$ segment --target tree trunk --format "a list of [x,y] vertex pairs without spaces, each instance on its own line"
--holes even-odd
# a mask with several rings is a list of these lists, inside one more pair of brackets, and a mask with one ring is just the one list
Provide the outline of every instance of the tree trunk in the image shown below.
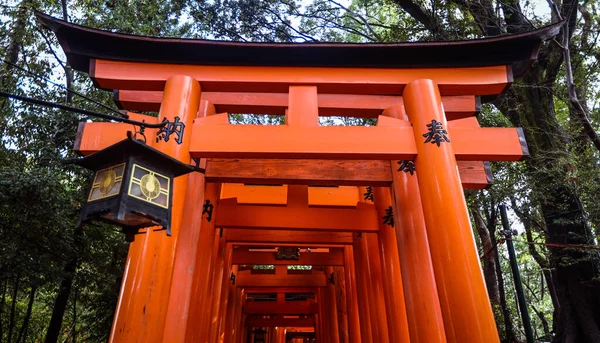
[[[510,309],[509,309],[506,297],[506,292],[504,286],[504,281],[501,267],[499,259],[498,248],[496,244],[493,249],[493,253],[495,254],[495,261],[496,267],[495,269],[497,277],[500,300],[500,306],[503,317],[504,324],[505,330],[505,342],[511,342],[515,341],[515,337],[514,328],[510,314]],[[495,229],[490,231],[490,235],[491,239],[495,242],[497,241],[495,234]]]
[[[0,338],[4,336],[4,332],[3,321],[2,317],[3,317],[5,301],[6,299],[6,295],[8,287],[8,277],[5,277],[1,294],[0,305]],[[0,273],[1,274],[3,274],[4,273]]]
[[34,301],[37,288],[38,287],[34,284],[31,288],[29,298],[26,314],[18,336],[16,342],[16,343],[20,343],[21,341],[26,342],[27,332],[28,327],[29,323],[32,313],[32,309]]
[[[500,109],[515,125],[524,127],[531,157],[526,161],[527,171],[544,220],[547,228],[547,242],[557,244],[593,244],[593,236],[586,220],[585,213],[575,189],[571,187],[566,177],[569,167],[566,163],[569,153],[567,149],[568,137],[561,129],[555,117],[552,88],[547,83],[546,72],[536,63],[524,78],[521,87],[512,87],[498,103]],[[550,248],[550,269],[555,270],[556,277],[547,277],[548,285],[554,284],[556,288],[556,302],[558,306],[554,320],[556,335],[553,342],[600,342],[600,257],[597,251],[576,249]],[[541,87],[531,85],[546,85]]]
[[9,322],[8,335],[7,342],[11,342],[14,328],[15,324],[16,326],[15,320],[16,310],[16,306],[18,293],[18,289],[20,281],[20,274],[16,274],[15,281],[12,294],[12,301],[11,308],[9,316]]
[[56,343],[61,330],[64,315],[70,294],[78,263],[78,254],[81,249],[83,234],[83,226],[80,225],[74,229],[74,237],[75,247],[72,255],[69,260],[65,265],[63,269],[63,277],[54,305],[52,315],[49,326],[46,333],[45,343]]
[[[31,5],[31,0],[24,0],[20,5],[16,16],[14,25],[11,33],[11,37],[8,46],[5,51],[4,59],[9,62],[15,64],[17,63],[19,55],[21,51],[22,42],[24,41],[25,29],[27,22],[28,7]],[[0,87],[5,90],[13,88],[15,80],[11,73],[12,66],[5,63],[0,74]],[[0,116],[0,137],[4,135],[7,120],[5,116]],[[8,102],[8,101],[5,97],[0,105],[0,110],[4,109]]]
[[483,249],[483,272],[489,297],[492,304],[495,309],[500,306],[500,298],[497,275],[496,272],[496,255],[494,254],[494,250],[496,242],[491,239],[490,233],[484,221],[478,205],[475,204],[471,206],[471,210],[477,231],[481,241]]

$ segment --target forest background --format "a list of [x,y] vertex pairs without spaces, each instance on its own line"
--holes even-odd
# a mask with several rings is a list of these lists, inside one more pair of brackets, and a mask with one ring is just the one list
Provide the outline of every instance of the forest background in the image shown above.
[[[20,67],[73,89],[113,109],[111,94],[94,88],[87,76],[71,70],[54,36],[37,25],[33,12],[37,10],[82,25],[124,33],[166,37],[206,38],[223,40],[300,42],[323,41],[346,42],[392,42],[471,39],[523,32],[555,22],[566,20],[560,35],[542,46],[538,60],[523,78],[515,82],[509,91],[486,104],[478,117],[483,126],[520,126],[525,130],[531,156],[525,162],[492,164],[496,181],[489,190],[466,193],[490,298],[503,343],[525,340],[507,257],[499,230],[498,204],[509,204],[513,226],[520,229],[514,240],[535,336],[540,341],[567,342],[600,342],[600,257],[598,247],[600,223],[600,179],[599,158],[600,92],[598,85],[600,54],[600,4],[594,1],[552,0],[537,2],[510,0],[359,0],[340,2],[329,0],[300,1],[288,0],[214,0],[210,1],[156,0],[119,1],[115,0],[4,0],[0,7],[0,90],[106,112],[105,108],[23,71]],[[0,98],[0,342],[104,342],[108,338],[128,246],[116,228],[103,225],[89,225],[83,230],[74,229],[79,209],[85,198],[89,173],[60,163],[71,156],[78,121],[89,119],[80,115]],[[263,116],[233,116],[234,120],[276,125],[282,118]],[[365,121],[329,119],[323,125],[366,125]]]

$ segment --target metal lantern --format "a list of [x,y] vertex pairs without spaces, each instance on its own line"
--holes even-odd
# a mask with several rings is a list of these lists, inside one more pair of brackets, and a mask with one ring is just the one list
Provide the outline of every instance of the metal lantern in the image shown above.
[[171,236],[171,208],[173,188],[173,178],[194,171],[195,167],[180,162],[142,142],[129,137],[111,146],[86,157],[68,162],[90,169],[95,173],[87,200],[81,211],[79,223],[84,223],[94,220],[100,220],[120,226],[129,241],[133,240],[133,236],[141,228],[153,226],[161,226],[166,229],[167,235]]

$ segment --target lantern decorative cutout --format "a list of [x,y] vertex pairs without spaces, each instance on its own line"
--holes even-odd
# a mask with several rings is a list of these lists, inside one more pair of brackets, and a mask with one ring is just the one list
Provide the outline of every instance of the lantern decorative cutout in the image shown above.
[[161,226],[166,229],[167,235],[171,236],[171,206],[173,190],[173,178],[198,170],[194,166],[185,164],[141,142],[130,137],[84,158],[72,160],[67,162],[87,168],[95,172],[88,198],[80,213],[79,224],[88,222],[92,220],[100,220],[120,226],[125,234],[128,241],[132,241],[134,236],[140,228],[155,226]]

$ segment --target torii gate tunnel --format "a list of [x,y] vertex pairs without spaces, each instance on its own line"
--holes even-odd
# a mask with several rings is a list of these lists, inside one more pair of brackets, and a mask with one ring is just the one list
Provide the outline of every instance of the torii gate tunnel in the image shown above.
[[[472,41],[387,44],[315,44],[245,43],[139,37],[89,29],[38,13],[38,21],[55,32],[73,68],[88,73],[98,88],[114,90],[116,104],[129,111],[158,111],[158,117],[130,113],[130,118],[148,123],[170,122],[164,129],[146,129],[147,144],[186,164],[198,159],[207,171],[175,178],[173,190],[171,237],[150,228],[141,230],[130,247],[109,342],[462,342],[499,342],[499,338],[479,263],[463,189],[485,189],[492,181],[488,161],[520,161],[528,151],[520,128],[481,128],[476,117],[482,103],[505,91],[535,60],[540,43],[559,32],[558,24],[527,33]],[[90,122],[80,124],[75,150],[86,156],[124,139],[130,124]],[[285,115],[285,125],[232,125],[226,112]],[[378,118],[375,126],[319,126],[319,116]],[[259,269],[258,265],[275,266],[271,269]],[[300,270],[291,265],[311,266]]]

